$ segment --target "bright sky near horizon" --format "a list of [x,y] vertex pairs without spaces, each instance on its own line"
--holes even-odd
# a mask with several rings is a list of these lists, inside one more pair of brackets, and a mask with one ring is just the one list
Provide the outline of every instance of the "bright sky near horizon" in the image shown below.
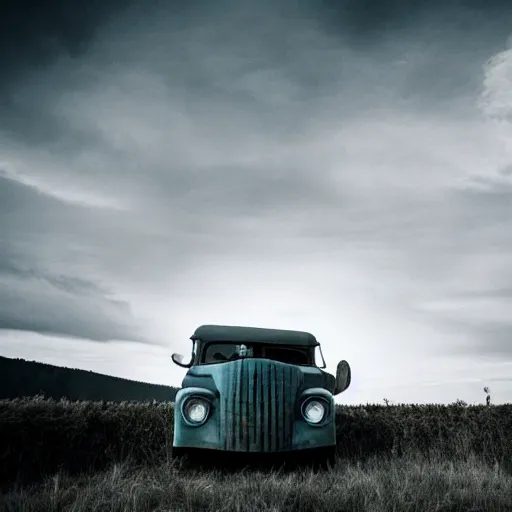
[[189,353],[191,334],[198,325],[212,323],[306,330],[318,336],[331,373],[340,359],[349,360],[353,373],[352,386],[336,400],[340,403],[414,403],[485,402],[484,386],[490,386],[493,404],[512,400],[512,1],[461,0],[398,2],[390,0],[281,0],[244,1],[110,0],[97,5],[78,2],[70,12],[61,0],[50,0],[35,16],[31,0],[7,7],[0,20],[0,339],[0,354],[179,387],[185,372],[170,361],[171,352]]

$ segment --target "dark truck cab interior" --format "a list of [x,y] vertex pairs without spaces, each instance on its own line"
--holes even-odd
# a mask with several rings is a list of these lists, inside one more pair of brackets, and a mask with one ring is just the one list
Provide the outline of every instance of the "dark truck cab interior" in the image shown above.
[[268,359],[284,363],[298,365],[315,366],[314,351],[309,347],[292,346],[286,347],[272,345],[244,343],[247,355],[240,355],[240,345],[233,343],[217,343],[215,342],[206,344],[201,353],[199,364],[215,364],[237,360],[243,357],[260,358]]

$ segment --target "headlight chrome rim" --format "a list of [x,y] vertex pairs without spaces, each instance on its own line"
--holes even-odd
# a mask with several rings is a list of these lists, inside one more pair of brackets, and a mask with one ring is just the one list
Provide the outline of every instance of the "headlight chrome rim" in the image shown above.
[[[200,426],[204,424],[207,420],[209,416],[211,407],[208,399],[201,396],[194,395],[186,398],[182,403],[181,410],[182,416],[187,425],[192,426]],[[199,420],[194,420],[190,415],[190,408],[195,405],[204,407],[204,413],[203,417]]]
[[[319,426],[325,423],[328,416],[329,410],[329,405],[325,399],[320,397],[314,397],[314,396],[306,399],[303,403],[301,408],[301,412],[304,419],[307,423],[313,426]],[[314,403],[320,405],[323,409],[323,413],[320,419],[316,420],[312,419],[307,415],[306,411],[307,407]]]

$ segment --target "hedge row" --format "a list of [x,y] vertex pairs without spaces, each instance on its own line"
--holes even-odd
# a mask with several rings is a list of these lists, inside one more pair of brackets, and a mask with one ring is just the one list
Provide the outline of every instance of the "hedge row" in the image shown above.
[[[113,463],[128,460],[141,465],[155,464],[166,460],[171,456],[173,413],[173,403],[122,403],[53,401],[35,397],[31,399],[0,400],[0,482],[5,486],[15,481],[26,482],[39,480],[42,476],[62,470],[72,473],[100,470]],[[470,452],[480,455],[490,462],[502,462],[512,451],[512,404],[493,406],[463,406],[454,404],[446,406],[437,405],[365,406],[339,406],[337,410],[338,453],[342,457],[358,459],[377,454],[396,456],[412,450],[424,454],[436,449],[449,457],[466,457]]]

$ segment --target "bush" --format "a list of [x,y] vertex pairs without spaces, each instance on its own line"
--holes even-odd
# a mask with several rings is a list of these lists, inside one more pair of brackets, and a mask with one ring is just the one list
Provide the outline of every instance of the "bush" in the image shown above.
[[500,462],[509,457],[510,452],[506,447],[512,438],[512,404],[493,406],[464,406],[457,404],[450,405],[409,405],[387,406],[373,405],[344,407],[338,405],[337,420],[338,453],[344,457],[359,458],[381,453],[392,455],[415,452],[425,455],[442,453],[449,458],[465,458],[474,453],[489,463]]
[[14,481],[27,482],[39,480],[42,476],[64,470],[72,474],[87,471],[95,471],[106,467],[112,463],[129,460],[137,464],[157,463],[169,458],[172,441],[173,403],[138,403],[76,402],[35,399],[0,400],[0,482],[7,483]]
[[[30,482],[62,470],[74,474],[82,472],[95,472],[113,464],[128,461],[141,467],[167,462],[170,457],[172,441],[173,403],[137,403],[77,402],[46,400],[37,397],[30,399],[0,400],[0,481],[4,486],[15,481]],[[361,460],[376,455],[398,456],[412,452],[428,457],[441,453],[445,458],[464,458],[475,453],[487,462],[512,463],[512,405],[488,406],[463,406],[462,405],[337,406],[337,434],[338,454],[343,458]]]

